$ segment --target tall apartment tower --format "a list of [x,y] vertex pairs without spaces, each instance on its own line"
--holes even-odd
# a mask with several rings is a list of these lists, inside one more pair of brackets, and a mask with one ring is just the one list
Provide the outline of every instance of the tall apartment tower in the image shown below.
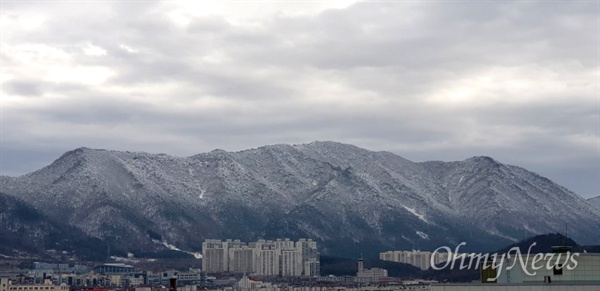
[[228,271],[236,273],[244,273],[249,274],[254,273],[254,268],[253,264],[255,253],[255,249],[251,248],[246,245],[242,245],[238,247],[229,248],[229,264]]
[[302,251],[300,247],[292,241],[288,239],[281,240],[279,238],[276,242],[281,251],[280,268],[280,274],[283,276],[302,276],[303,270]]
[[317,243],[311,239],[300,239],[296,243],[296,247],[300,250],[301,254],[303,270],[302,272],[302,276],[315,277],[320,275],[320,257],[319,253],[317,249]]
[[280,274],[280,250],[278,243],[271,240],[260,240],[254,244],[255,248],[255,252],[254,269],[256,275],[275,276]]
[[222,242],[221,240],[209,240],[204,241],[202,245],[202,270],[211,273],[220,272],[224,272],[228,271],[228,248],[226,242]]
[[205,240],[203,243],[202,256],[202,269],[209,273],[225,272],[242,273],[269,276],[307,276],[314,277],[319,276],[320,270],[319,255],[316,242],[311,240],[301,239],[296,242],[286,239],[279,239],[275,240],[261,240],[247,244],[238,240]]

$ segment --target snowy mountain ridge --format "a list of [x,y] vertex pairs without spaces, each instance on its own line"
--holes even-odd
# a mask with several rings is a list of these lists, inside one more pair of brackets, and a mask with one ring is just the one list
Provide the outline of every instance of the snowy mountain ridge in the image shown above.
[[598,197],[595,197],[588,199],[588,202],[599,209],[600,209],[600,196],[596,196]]
[[536,234],[562,231],[568,224],[570,236],[585,243],[600,227],[600,210],[581,197],[541,176],[518,167],[503,164],[488,157],[475,157],[455,162],[412,162],[389,152],[375,152],[350,145],[333,142],[314,142],[300,145],[275,145],[235,152],[219,150],[187,157],[81,148],[66,153],[47,167],[20,177],[0,177],[1,190],[28,203],[47,216],[75,227],[87,234],[131,252],[152,250],[158,247],[152,240],[166,241],[184,251],[197,252],[205,238],[239,238],[247,240],[282,237],[308,237],[320,241],[323,253],[346,255],[368,248],[372,253],[389,249],[431,249],[464,241],[474,249],[490,249]]

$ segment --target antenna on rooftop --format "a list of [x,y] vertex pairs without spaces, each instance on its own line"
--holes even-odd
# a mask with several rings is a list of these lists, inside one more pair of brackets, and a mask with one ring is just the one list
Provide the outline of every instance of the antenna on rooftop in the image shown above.
[[568,223],[565,222],[565,233],[562,239],[563,240],[562,245],[565,246],[566,246],[568,237]]

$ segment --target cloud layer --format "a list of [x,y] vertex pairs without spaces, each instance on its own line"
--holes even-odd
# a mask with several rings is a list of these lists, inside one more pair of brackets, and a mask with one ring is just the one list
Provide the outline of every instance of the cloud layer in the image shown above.
[[486,154],[501,161],[526,167],[550,178],[586,197],[599,195],[599,140],[598,5],[592,2],[398,2],[256,3],[200,4],[189,2],[13,2],[2,4],[2,155],[1,170],[4,175],[20,175],[49,163],[62,152],[79,146],[190,155],[218,148],[237,150],[273,143],[300,143],[315,140],[337,140],[376,150],[388,150],[413,160],[453,160]]

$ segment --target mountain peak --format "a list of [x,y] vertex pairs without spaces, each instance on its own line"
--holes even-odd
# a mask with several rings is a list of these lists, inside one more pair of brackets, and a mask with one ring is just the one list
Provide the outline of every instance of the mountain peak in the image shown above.
[[494,163],[498,163],[497,161],[492,158],[488,156],[474,156],[472,157],[467,159],[467,161],[482,162]]
[[477,165],[484,166],[497,167],[503,164],[499,162],[492,158],[488,156],[475,156],[465,160],[465,162],[470,163]]
[[96,149],[88,147],[79,147],[72,150],[66,152],[58,158],[55,162],[62,159],[70,157],[83,157],[91,154],[98,153],[105,153],[109,152],[108,150],[104,149]]
[[321,151],[332,152],[339,152],[340,154],[349,152],[374,153],[373,151],[353,145],[339,142],[331,141],[314,141],[309,143],[294,145],[295,148],[302,149],[306,149],[319,152]]
[[329,141],[326,140],[322,141],[313,141],[305,144],[305,145],[318,146],[350,146],[355,147],[354,145],[348,144],[343,143],[335,141]]

